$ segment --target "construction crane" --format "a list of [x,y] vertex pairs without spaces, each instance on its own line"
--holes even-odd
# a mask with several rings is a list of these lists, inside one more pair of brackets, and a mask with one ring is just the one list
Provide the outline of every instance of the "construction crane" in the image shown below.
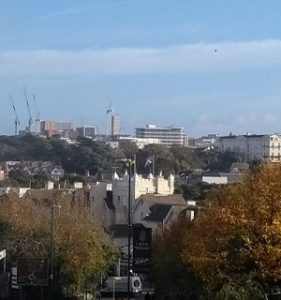
[[14,120],[15,128],[15,135],[18,135],[18,127],[20,124],[20,120],[19,120],[15,105],[14,104],[13,99],[11,94],[10,92],[9,96],[11,103],[12,106],[14,111],[15,117],[15,122]]
[[35,110],[35,116],[36,132],[38,133],[40,130],[40,113],[37,108],[37,105],[35,93],[33,93],[34,106]]
[[112,113],[113,111],[113,107],[112,109],[113,104],[111,101],[110,105],[106,108],[106,140],[108,137],[108,124],[109,120],[108,122],[108,117],[109,113]]
[[28,133],[31,133],[31,129],[33,124],[33,120],[32,117],[29,103],[27,95],[25,86],[24,85],[23,89],[26,102],[29,116],[28,125]]

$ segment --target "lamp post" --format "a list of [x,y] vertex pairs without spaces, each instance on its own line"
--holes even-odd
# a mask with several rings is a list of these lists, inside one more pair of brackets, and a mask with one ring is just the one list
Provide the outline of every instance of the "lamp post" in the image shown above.
[[129,182],[128,183],[128,223],[127,221],[128,227],[128,255],[127,262],[128,266],[127,267],[127,299],[130,300],[130,273],[131,259],[130,255],[131,245],[131,232],[132,228],[131,219],[131,175],[131,165],[135,163],[133,160],[129,159],[119,159],[115,161],[124,163],[126,167],[128,167]]
[[112,282],[113,295],[112,299],[115,300],[115,287],[116,281],[121,280],[121,277],[113,277]]
[[50,267],[50,277],[49,275],[50,283],[50,287],[51,295],[50,299],[54,299],[54,210],[57,208],[59,208],[60,210],[61,206],[59,205],[52,205],[51,210],[51,243],[50,243],[51,248]]

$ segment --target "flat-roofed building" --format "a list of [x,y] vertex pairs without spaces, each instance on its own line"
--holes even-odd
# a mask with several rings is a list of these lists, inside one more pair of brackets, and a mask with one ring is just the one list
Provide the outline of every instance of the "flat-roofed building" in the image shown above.
[[74,131],[74,124],[70,122],[65,122],[45,121],[41,121],[40,124],[40,134],[49,137],[51,137],[59,134],[63,136],[68,137],[70,132]]
[[268,134],[262,135],[250,134],[245,135],[232,135],[220,137],[218,143],[218,148],[220,152],[225,152],[229,151],[235,154],[239,160],[248,162],[258,160],[264,161],[263,160],[275,162],[281,162],[281,134],[274,134],[270,135]]
[[182,127],[173,127],[175,126],[167,127],[158,127],[155,125],[146,125],[146,127],[142,128],[136,128],[136,138],[153,139],[158,139],[160,144],[167,146],[178,145],[186,146],[187,144],[187,138],[184,132],[184,128]]
[[111,134],[112,136],[119,135],[120,133],[120,116],[118,115],[112,115],[111,120]]
[[84,126],[80,127],[77,127],[76,130],[78,134],[78,136],[87,137],[95,137],[96,135],[96,127],[94,126]]

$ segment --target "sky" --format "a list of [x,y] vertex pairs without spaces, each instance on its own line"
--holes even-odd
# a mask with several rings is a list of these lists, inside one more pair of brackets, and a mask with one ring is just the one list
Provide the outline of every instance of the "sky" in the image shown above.
[[[27,127],[28,113],[23,91],[25,85],[33,118],[39,113],[42,120],[68,121],[78,125],[95,125],[100,133],[105,132],[106,122],[106,110],[111,103],[115,113],[120,115],[122,133],[133,133],[135,127],[142,127],[147,124],[184,127],[187,136],[199,136],[214,133],[222,134],[267,133],[281,132],[281,0],[275,0],[78,0],[0,0],[0,134],[14,134],[14,115],[10,99],[12,97],[21,122],[21,128]],[[33,93],[37,101],[34,105]]]

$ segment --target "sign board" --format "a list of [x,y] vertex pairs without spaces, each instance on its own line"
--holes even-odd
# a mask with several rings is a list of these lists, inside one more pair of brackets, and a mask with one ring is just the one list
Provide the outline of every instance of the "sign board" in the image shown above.
[[144,273],[148,273],[151,272],[151,259],[152,237],[152,232],[151,228],[134,228],[133,231],[133,267],[134,273],[140,274]]
[[48,261],[47,259],[35,258],[18,258],[17,279],[19,287],[20,286],[48,286]]
[[0,260],[4,259],[5,257],[6,259],[6,250],[2,250],[1,252],[0,250]]

